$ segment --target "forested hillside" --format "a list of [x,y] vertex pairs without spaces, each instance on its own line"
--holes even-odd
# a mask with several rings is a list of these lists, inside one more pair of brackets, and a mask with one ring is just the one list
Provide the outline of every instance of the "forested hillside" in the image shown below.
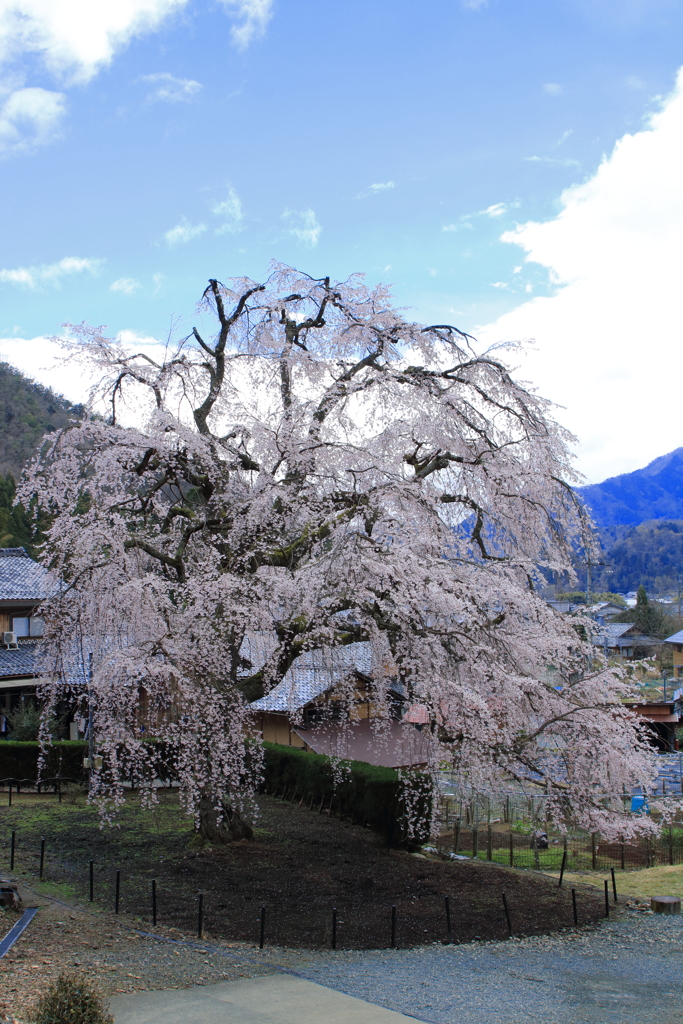
[[66,425],[71,418],[82,415],[82,407],[73,405],[63,397],[31,380],[7,363],[0,363],[0,475],[11,475],[18,481],[23,467],[31,456],[44,433]]
[[43,434],[67,424],[69,420],[82,415],[82,407],[73,405],[63,397],[31,380],[7,363],[0,362],[0,547],[24,546],[32,552],[34,539],[29,517],[21,507],[13,508],[16,485],[24,466],[31,457]]
[[649,593],[662,593],[678,591],[679,578],[683,573],[683,520],[654,520],[642,523],[632,529],[620,540],[616,542],[609,552],[609,561],[612,571],[609,577],[610,588],[617,592],[627,592],[635,590],[642,584]]

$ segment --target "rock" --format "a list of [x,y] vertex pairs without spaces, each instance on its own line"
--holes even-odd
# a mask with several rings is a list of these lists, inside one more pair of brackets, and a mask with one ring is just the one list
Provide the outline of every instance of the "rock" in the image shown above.
[[16,884],[9,880],[0,879],[0,906],[6,909],[11,908],[18,908],[22,901],[17,888]]

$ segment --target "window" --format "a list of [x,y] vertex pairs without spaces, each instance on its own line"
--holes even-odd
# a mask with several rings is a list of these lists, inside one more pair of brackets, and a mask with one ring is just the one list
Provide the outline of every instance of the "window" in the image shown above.
[[38,637],[43,635],[43,620],[37,617],[29,616],[12,616],[12,631],[19,637]]

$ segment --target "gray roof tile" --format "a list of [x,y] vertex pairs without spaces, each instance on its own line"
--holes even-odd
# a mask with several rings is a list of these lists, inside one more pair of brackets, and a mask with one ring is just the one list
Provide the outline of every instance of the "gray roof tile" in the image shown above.
[[354,671],[369,677],[372,672],[372,650],[370,642],[359,642],[336,648],[320,648],[300,655],[277,686],[267,695],[251,704],[254,710],[286,713],[298,710],[314,699],[340,683]]
[[34,600],[38,602],[55,590],[55,582],[46,569],[29,557],[23,548],[0,548],[0,600],[7,601],[15,600],[20,601]]

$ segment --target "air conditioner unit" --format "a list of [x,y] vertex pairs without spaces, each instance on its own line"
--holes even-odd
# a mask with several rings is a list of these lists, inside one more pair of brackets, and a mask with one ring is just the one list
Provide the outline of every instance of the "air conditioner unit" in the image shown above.
[[3,636],[6,649],[11,650],[17,650],[18,646],[16,633],[12,632],[4,632]]

